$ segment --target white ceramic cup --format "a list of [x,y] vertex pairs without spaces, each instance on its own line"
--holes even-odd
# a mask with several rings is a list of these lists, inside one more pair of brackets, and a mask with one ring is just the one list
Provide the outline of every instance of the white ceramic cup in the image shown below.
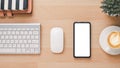
[[101,32],[99,40],[101,47],[105,52],[111,55],[119,55],[120,53],[120,48],[113,48],[109,45],[108,40],[108,35],[109,37],[110,33],[115,32],[115,31],[120,32],[120,27],[118,26],[110,26],[106,28]]

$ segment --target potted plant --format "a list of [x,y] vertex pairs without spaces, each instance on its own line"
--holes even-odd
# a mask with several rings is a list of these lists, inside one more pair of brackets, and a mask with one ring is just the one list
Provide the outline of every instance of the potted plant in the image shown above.
[[103,10],[103,12],[110,16],[112,16],[119,17],[120,15],[120,0],[103,0],[102,3],[101,7]]

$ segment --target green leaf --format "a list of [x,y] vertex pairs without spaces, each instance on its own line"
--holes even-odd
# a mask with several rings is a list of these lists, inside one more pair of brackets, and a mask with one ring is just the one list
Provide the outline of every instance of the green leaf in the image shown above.
[[120,16],[120,0],[104,0],[100,3],[102,4],[100,8],[104,9],[103,10],[103,12],[104,12],[111,16]]

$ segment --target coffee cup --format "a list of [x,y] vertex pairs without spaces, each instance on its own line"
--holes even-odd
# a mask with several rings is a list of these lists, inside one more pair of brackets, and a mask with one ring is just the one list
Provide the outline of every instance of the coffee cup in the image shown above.
[[102,49],[107,53],[111,55],[116,55],[120,54],[120,27],[116,26],[110,26],[106,28],[101,32],[100,39],[100,44]]

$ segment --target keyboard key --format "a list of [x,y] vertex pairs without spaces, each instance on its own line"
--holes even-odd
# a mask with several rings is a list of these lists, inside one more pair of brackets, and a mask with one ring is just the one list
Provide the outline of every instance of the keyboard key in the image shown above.
[[28,43],[32,43],[32,41],[30,40],[28,40]]
[[22,29],[18,28],[17,28],[18,31]]
[[15,34],[15,31],[12,31],[12,34]]
[[9,30],[6,28],[2,29],[5,30]]
[[23,10],[23,6],[24,0],[19,0],[19,10]]
[[39,37],[37,36],[35,36],[35,39],[39,39]]
[[31,28],[31,31],[35,30],[33,29],[35,28]]
[[0,28],[1,31],[5,29],[1,28]]
[[15,39],[17,39],[17,36],[15,35],[12,37]]
[[8,44],[8,47],[11,48],[12,46],[12,44]]
[[15,40],[16,45],[18,42],[18,40]]
[[31,29],[27,28],[25,29],[28,31]]
[[26,39],[26,36],[22,36],[22,39]]
[[32,40],[32,43],[38,43],[38,40]]
[[39,30],[39,28],[35,28],[35,30]]
[[11,43],[14,43],[14,40],[11,40]]
[[32,34],[31,39],[34,39],[34,36]]
[[33,31],[33,34],[39,34],[38,31]]
[[31,48],[31,53],[34,53],[34,48]]
[[10,43],[10,40],[6,40],[6,43]]
[[15,28],[11,29],[15,31],[17,29]]
[[19,53],[21,53],[21,49],[19,48],[17,48],[16,52]]
[[9,31],[7,31],[7,34],[11,34],[11,32]]
[[16,0],[16,10],[19,10],[19,1],[21,0]]
[[27,42],[27,40],[22,41],[26,44]]
[[17,47],[20,48],[21,47],[20,44],[17,44]]
[[26,50],[26,53],[30,53],[31,51],[28,47]]
[[32,34],[32,31],[29,31],[29,34]]
[[5,40],[2,40],[2,43],[5,43]]
[[10,34],[9,39],[13,39],[13,36],[11,35]]
[[20,34],[24,34],[23,30],[22,32],[21,30]]
[[9,10],[13,9],[12,8],[12,0],[9,0],[8,7]]
[[3,46],[3,44],[0,44],[0,48],[4,47]]
[[12,10],[16,10],[16,0],[12,0]]
[[27,35],[27,39],[30,39],[30,37],[31,36]]
[[19,31],[16,31],[16,34],[19,35]]
[[28,9],[28,0],[24,0],[23,10],[24,8],[24,10]]
[[23,40],[19,40],[19,43],[23,43]]
[[40,46],[36,44],[30,44],[30,47],[33,48],[38,48]]
[[1,9],[1,0],[0,1],[0,11]]
[[25,44],[21,44],[21,47],[24,48],[25,46]]
[[26,53],[24,52],[26,51],[24,47],[22,50],[21,48],[21,52],[24,53]]
[[6,33],[6,31],[3,31],[4,36]]
[[4,48],[7,48],[8,47],[7,44],[4,44]]
[[8,4],[9,0],[4,0],[4,10],[8,10]]
[[1,0],[1,10],[4,10],[4,0]]
[[16,44],[13,44],[13,48],[17,47],[16,46]]
[[5,39],[8,39],[9,36],[7,35],[6,34]]
[[30,47],[29,46],[29,44],[26,44],[26,48]]
[[0,48],[0,53],[5,54],[9,53],[13,54],[11,53],[16,52],[16,49],[14,48],[4,48],[6,49]]
[[21,28],[21,30],[24,30],[22,31],[27,30],[25,28]]
[[4,39],[4,35],[3,36],[2,34],[1,39]]
[[22,36],[18,36],[18,39],[22,39]]
[[24,31],[24,34],[27,35],[29,33],[26,31]]

